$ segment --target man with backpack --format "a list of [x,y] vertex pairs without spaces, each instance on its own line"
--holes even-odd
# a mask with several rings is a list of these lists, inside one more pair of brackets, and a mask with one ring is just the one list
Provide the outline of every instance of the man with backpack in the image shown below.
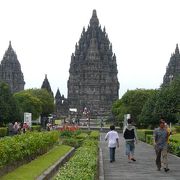
[[135,143],[137,143],[138,140],[137,135],[136,129],[135,126],[132,125],[132,119],[128,119],[127,122],[128,124],[124,127],[123,131],[123,135],[125,140],[126,148],[126,154],[128,158],[128,161],[129,163],[133,161],[137,161],[136,160],[134,157]]

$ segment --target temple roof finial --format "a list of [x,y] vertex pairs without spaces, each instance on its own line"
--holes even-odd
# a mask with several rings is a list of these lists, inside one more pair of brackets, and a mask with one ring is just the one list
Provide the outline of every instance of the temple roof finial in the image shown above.
[[175,54],[179,54],[179,48],[177,43],[176,45]]
[[99,24],[99,20],[98,20],[96,11],[94,8],[92,16],[90,20],[90,26],[92,26],[97,27]]

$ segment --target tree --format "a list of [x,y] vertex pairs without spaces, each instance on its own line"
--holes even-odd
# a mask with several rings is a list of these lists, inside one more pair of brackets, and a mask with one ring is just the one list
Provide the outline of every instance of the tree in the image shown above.
[[168,123],[170,122],[175,123],[178,121],[177,116],[179,112],[180,114],[180,76],[177,76],[168,86],[162,87],[161,87],[159,95],[154,109],[156,117],[164,117]]
[[161,117],[162,117],[169,123],[174,123],[178,122],[179,118],[180,110],[180,77],[176,77],[169,85],[163,86],[157,91],[153,94],[153,96],[149,98],[145,104],[139,117],[140,124],[145,127],[149,127],[147,126],[153,127],[157,125]]
[[41,103],[42,110],[41,115],[43,116],[47,116],[45,117],[50,116],[48,115],[54,112],[54,106],[55,108],[54,102],[54,98],[52,94],[50,93],[45,89],[29,89],[29,91],[28,89],[29,93],[36,97],[40,100],[42,104]]
[[15,98],[17,103],[20,108],[21,112],[21,116],[23,120],[24,111],[25,112],[27,112],[32,113],[32,117],[33,119],[37,119],[40,115],[42,111],[42,104],[40,100],[36,97],[35,97],[27,91],[25,90],[26,91],[22,91],[14,94],[14,98]]
[[159,90],[156,90],[148,99],[145,103],[142,109],[141,113],[138,117],[139,125],[142,127],[148,128],[146,127],[152,128],[156,125],[159,119],[158,120],[156,116],[155,115],[155,111],[154,113],[155,107],[155,105],[157,101],[157,98],[159,94]]
[[131,114],[131,116],[136,122],[136,124],[140,124],[138,122],[138,117],[140,114],[142,110],[144,104],[151,95],[153,94],[154,90],[137,89],[135,90],[128,90],[122,97],[122,98],[114,103],[112,109],[112,113],[115,115],[116,119],[122,123],[122,122],[124,119],[124,114]]
[[6,123],[12,122],[20,118],[19,108],[18,107],[16,103],[15,99],[14,99],[9,87],[8,84],[4,83],[5,82],[0,82],[0,124],[3,125],[8,124]]
[[19,92],[14,95],[20,107],[21,107],[22,113],[27,112],[33,113],[32,114],[34,119],[38,118],[41,114],[43,116],[47,116],[51,113],[54,112],[54,101],[53,97],[47,90],[43,89],[29,89],[27,90],[26,90]]

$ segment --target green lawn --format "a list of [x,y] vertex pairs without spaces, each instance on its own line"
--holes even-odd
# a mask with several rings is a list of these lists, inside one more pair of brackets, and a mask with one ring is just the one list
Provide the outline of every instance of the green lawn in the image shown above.
[[27,164],[21,166],[15,170],[0,178],[2,180],[33,180],[37,177],[42,174],[42,172],[52,165],[59,159],[67,153],[72,147],[64,145],[61,145],[57,146],[47,153],[41,156]]
[[174,140],[177,140],[180,144],[180,133],[176,133],[178,134],[174,134],[170,137]]

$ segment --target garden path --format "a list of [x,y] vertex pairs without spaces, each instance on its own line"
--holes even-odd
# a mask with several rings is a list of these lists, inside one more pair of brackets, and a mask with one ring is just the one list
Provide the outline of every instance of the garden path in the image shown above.
[[169,154],[168,157],[170,171],[166,173],[162,169],[161,171],[157,171],[155,164],[155,153],[153,147],[153,146],[147,144],[142,142],[139,142],[136,146],[135,154],[136,162],[128,163],[127,158],[125,155],[125,149],[124,140],[121,133],[120,135],[119,133],[120,139],[120,148],[116,148],[116,160],[114,163],[110,163],[109,160],[109,150],[107,146],[107,142],[104,141],[105,133],[101,133],[100,138],[100,152],[102,152],[101,156],[100,157],[100,179],[103,180],[132,180],[130,179],[137,180],[180,180],[180,158],[177,157],[173,155]]

